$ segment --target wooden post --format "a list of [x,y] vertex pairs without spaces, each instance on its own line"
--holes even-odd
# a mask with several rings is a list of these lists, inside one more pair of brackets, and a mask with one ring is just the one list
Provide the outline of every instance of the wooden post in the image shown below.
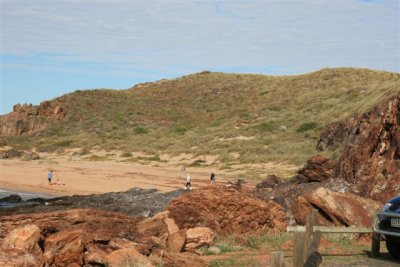
[[270,253],[271,259],[271,267],[283,267],[285,266],[284,261],[284,252],[282,251],[274,251]]
[[293,266],[296,267],[303,267],[304,261],[304,251],[306,247],[306,233],[304,232],[295,232],[294,235],[294,243]]
[[380,256],[380,242],[381,238],[380,234],[373,233],[372,236],[371,254],[371,257],[376,258]]
[[313,235],[312,240],[309,246],[309,254],[303,266],[304,267],[317,267],[321,264],[322,260],[322,256],[321,255],[318,251],[318,249],[321,237],[321,232],[319,231],[315,231]]
[[314,226],[316,222],[316,218],[318,213],[316,209],[313,209],[311,213],[307,216],[306,227],[306,244],[305,242],[306,247],[304,251],[303,262],[303,264],[311,253],[309,252],[309,248],[312,241],[313,236]]

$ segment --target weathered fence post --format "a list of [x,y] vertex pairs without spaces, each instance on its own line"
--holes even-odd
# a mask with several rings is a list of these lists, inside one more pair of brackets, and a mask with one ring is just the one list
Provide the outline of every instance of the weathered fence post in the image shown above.
[[[314,230],[314,225],[315,225],[318,212],[316,209],[313,209],[311,214],[307,216],[306,225],[306,232],[295,232],[293,263],[293,267],[303,267],[305,262],[309,257],[312,252],[310,246],[313,242]],[[321,233],[317,234],[318,241],[316,241],[316,248],[318,248]]]
[[304,232],[295,232],[294,235],[294,243],[293,266],[296,267],[302,267],[304,263],[304,251],[306,247],[306,233]]
[[283,267],[285,266],[284,261],[284,252],[282,251],[274,251],[270,253],[271,259],[271,267]]
[[312,241],[309,246],[309,253],[307,258],[303,266],[304,267],[317,267],[321,264],[322,260],[322,256],[321,255],[318,251],[318,249],[321,237],[321,232],[319,231],[315,231],[313,235]]
[[380,241],[381,237],[380,234],[373,233],[372,236],[371,254],[371,257],[375,258],[380,256]]
[[304,263],[308,257],[310,253],[309,252],[309,247],[311,243],[313,238],[314,226],[316,222],[316,219],[318,212],[316,209],[313,209],[311,213],[307,216],[306,225],[306,247],[304,251],[303,262]]

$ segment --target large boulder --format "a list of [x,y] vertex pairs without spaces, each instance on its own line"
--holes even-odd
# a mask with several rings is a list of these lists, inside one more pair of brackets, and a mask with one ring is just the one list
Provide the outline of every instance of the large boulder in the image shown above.
[[215,232],[219,234],[225,234],[234,233],[238,234],[249,233],[268,233],[284,231],[287,225],[287,218],[286,213],[280,205],[272,201],[264,201],[248,193],[236,189],[232,187],[214,185],[200,190],[194,190],[189,193],[182,195],[171,201],[168,207],[169,217],[174,219],[180,229],[187,229],[202,226],[211,228]]
[[83,265],[83,260],[82,256],[85,244],[88,242],[89,238],[86,234],[81,228],[76,230],[67,230],[60,232],[54,234],[46,238],[44,245],[44,254],[43,254],[45,261],[51,265],[66,265],[74,263],[81,265]]
[[206,227],[194,227],[196,228],[191,228],[186,231],[186,247],[185,245],[186,250],[191,250],[199,248],[205,246],[209,246],[213,244],[213,241],[215,237],[215,234],[210,228]]
[[38,226],[33,224],[27,224],[14,229],[3,239],[2,244],[3,248],[14,249],[22,251],[28,253],[36,253],[41,251],[38,244],[41,234],[40,230]]
[[169,236],[167,242],[167,247],[168,251],[176,253],[183,252],[185,248],[187,240],[187,235],[185,230],[182,230],[178,231]]
[[292,207],[293,216],[298,224],[305,225],[307,215],[311,213],[312,209],[318,209],[318,215],[317,220],[320,225],[351,226],[360,226],[369,227],[371,226],[374,215],[381,207],[380,203],[370,199],[360,197],[354,194],[348,193],[342,193],[334,192],[328,189],[322,187],[310,193],[299,196],[297,200]]
[[298,182],[319,182],[327,179],[332,177],[333,173],[333,169],[336,162],[323,156],[319,155],[315,155],[309,159],[304,167],[299,170],[297,175],[295,176],[294,180]]

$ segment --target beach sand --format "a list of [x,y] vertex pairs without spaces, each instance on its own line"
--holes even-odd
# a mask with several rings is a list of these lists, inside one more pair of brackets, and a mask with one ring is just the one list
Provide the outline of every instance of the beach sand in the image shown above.
[[[212,156],[197,158],[189,154],[184,154],[174,157],[167,155],[161,155],[161,160],[153,162],[141,162],[121,157],[121,151],[114,151],[108,152],[99,150],[94,152],[89,156],[73,156],[78,149],[72,149],[61,154],[40,153],[40,160],[25,161],[18,159],[6,159],[0,160],[0,188],[18,191],[41,193],[52,195],[84,195],[97,193],[116,192],[124,191],[134,187],[149,189],[157,189],[166,192],[184,188],[186,181],[186,172],[190,173],[192,180],[192,189],[199,188],[210,184],[210,172],[215,171],[217,183],[225,183],[229,181],[235,181],[243,176],[243,168],[266,171],[285,170],[292,172],[296,170],[297,166],[278,163],[268,163],[249,166],[236,165],[232,168],[223,171],[216,166],[187,167],[184,171],[181,166],[188,166],[195,160],[201,159],[209,165],[216,160]],[[48,185],[47,174],[50,169],[54,170],[52,185]],[[89,160],[90,156],[95,156],[99,158],[105,157],[108,159],[96,161]],[[139,153],[132,156],[136,158],[147,155]],[[60,180],[60,186],[56,183]],[[254,185],[258,181],[253,181]]]
[[[186,172],[181,170],[181,168],[176,166],[159,166],[143,165],[139,163],[127,163],[108,161],[103,162],[81,161],[72,161],[64,159],[58,159],[56,163],[41,161],[22,161],[18,159],[0,160],[0,188],[33,192],[44,193],[54,195],[72,195],[76,194],[83,195],[98,193],[113,192],[124,191],[134,187],[138,187],[147,189],[154,188],[164,192],[176,190],[184,187],[185,183]],[[202,170],[197,168],[189,170],[192,178],[192,183],[194,188],[209,185],[209,170]],[[49,169],[54,170],[53,176],[52,185],[48,185],[47,176]],[[61,185],[56,184],[58,178],[60,181]],[[216,177],[222,182],[220,177]]]

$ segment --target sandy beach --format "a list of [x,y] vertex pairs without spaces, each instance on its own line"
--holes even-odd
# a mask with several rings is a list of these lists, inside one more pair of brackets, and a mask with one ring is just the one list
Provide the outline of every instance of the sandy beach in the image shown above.
[[[222,170],[215,166],[187,167],[193,160],[193,155],[185,154],[175,157],[165,155],[161,156],[162,161],[154,162],[142,162],[130,161],[120,156],[120,151],[107,152],[103,151],[95,151],[89,156],[77,157],[72,155],[80,149],[72,149],[59,154],[40,153],[40,160],[25,161],[20,159],[8,159],[0,160],[0,188],[18,191],[41,193],[52,195],[84,195],[97,193],[114,192],[124,191],[134,187],[146,189],[154,188],[166,192],[184,188],[187,171],[191,176],[193,190],[210,184],[210,171],[215,171],[217,183],[225,183],[229,181],[236,181],[243,172],[240,165],[234,166],[239,169]],[[253,166],[250,168],[266,170],[278,170],[283,169],[291,171],[298,167],[291,165],[267,163],[262,165]],[[54,170],[52,184],[48,185],[47,176],[49,169]],[[92,155],[99,157],[108,156],[107,160],[89,160]],[[203,157],[202,159],[209,164],[214,158]],[[138,153],[133,155],[135,157],[144,156]],[[183,171],[182,166],[186,166]]]
[[[163,192],[175,190],[184,187],[185,183],[185,172],[176,167],[157,167],[138,164],[114,162],[99,162],[58,160],[56,164],[37,161],[22,161],[18,159],[0,161],[0,187],[8,189],[19,190],[31,192],[37,192],[55,195],[87,194],[124,191],[132,187],[149,188],[155,188]],[[192,179],[193,188],[203,186],[209,183],[209,172],[196,169],[190,172]],[[47,179],[47,175],[49,168],[54,170],[53,180],[54,184],[49,185]],[[57,179],[60,181],[61,185],[57,185]]]

